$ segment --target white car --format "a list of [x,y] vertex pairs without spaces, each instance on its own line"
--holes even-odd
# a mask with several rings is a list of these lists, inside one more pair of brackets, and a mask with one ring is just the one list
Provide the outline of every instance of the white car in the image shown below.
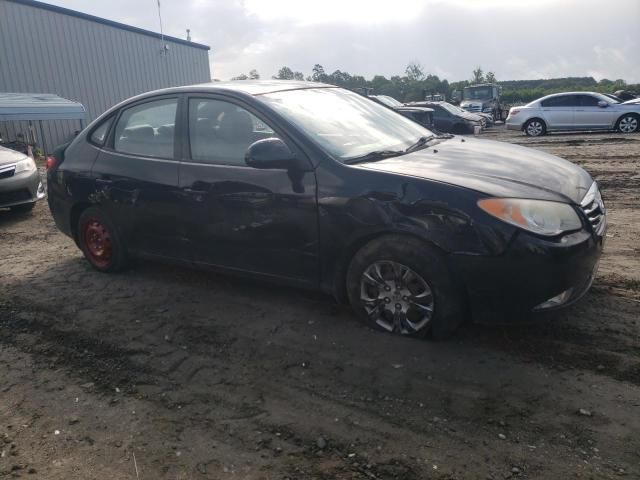
[[539,136],[551,131],[574,130],[617,130],[623,133],[629,133],[638,132],[640,125],[640,105],[618,103],[614,100],[602,94],[594,92],[568,92],[545,96],[521,107],[512,107],[506,120],[507,129],[524,131],[528,136]]

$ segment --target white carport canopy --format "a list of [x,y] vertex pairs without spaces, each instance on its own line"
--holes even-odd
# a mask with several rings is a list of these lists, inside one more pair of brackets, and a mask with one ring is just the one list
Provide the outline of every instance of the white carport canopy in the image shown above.
[[63,98],[54,94],[38,93],[4,93],[0,92],[0,121],[43,120],[84,120],[86,113],[85,107],[80,103]]

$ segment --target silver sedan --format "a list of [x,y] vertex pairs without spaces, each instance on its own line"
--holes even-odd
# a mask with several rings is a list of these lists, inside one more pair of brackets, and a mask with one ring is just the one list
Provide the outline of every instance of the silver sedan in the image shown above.
[[0,208],[9,208],[14,211],[23,212],[31,211],[37,201],[45,197],[45,190],[41,180],[39,172],[33,159],[19,152],[5,148],[0,146]]
[[640,130],[640,105],[619,103],[611,98],[596,92],[567,92],[543,97],[524,106],[512,107],[506,120],[507,129],[524,131],[528,136],[539,136],[551,131],[574,130],[615,130],[625,133],[633,133]]

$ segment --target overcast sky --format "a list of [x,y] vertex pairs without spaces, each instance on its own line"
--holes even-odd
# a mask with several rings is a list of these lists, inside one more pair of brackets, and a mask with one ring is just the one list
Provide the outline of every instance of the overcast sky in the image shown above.
[[[263,78],[268,78],[284,65],[308,75],[314,64],[321,63],[328,73],[338,69],[369,78],[376,74],[388,76],[402,74],[408,62],[419,62],[427,72],[452,81],[470,78],[472,69],[477,65],[494,72],[499,80],[584,76],[613,79],[622,78],[631,83],[640,83],[640,0],[297,0],[161,0],[164,32],[185,39],[187,27],[191,29],[192,40],[209,45],[212,77],[225,80],[255,68]],[[49,0],[54,4],[159,32],[157,0]]]

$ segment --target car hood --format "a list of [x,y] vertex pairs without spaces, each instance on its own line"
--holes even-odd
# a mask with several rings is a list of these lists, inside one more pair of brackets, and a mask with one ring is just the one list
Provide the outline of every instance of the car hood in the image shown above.
[[480,121],[481,117],[476,113],[469,112],[465,110],[461,111],[458,111],[454,113],[454,115],[460,117],[474,121]]
[[580,202],[593,182],[591,176],[579,166],[553,155],[533,149],[496,141],[482,140],[471,138],[454,137],[421,150],[408,154],[373,162],[354,165],[361,168],[417,177],[457,185],[498,197],[527,198],[547,200]]
[[482,106],[486,103],[492,102],[491,101],[491,99],[478,99],[474,100],[464,100],[460,103],[460,107],[463,108],[466,106],[473,106],[477,105],[478,106]]
[[29,157],[20,152],[5,148],[0,146],[0,165],[8,164],[11,163],[15,163],[25,159]]

